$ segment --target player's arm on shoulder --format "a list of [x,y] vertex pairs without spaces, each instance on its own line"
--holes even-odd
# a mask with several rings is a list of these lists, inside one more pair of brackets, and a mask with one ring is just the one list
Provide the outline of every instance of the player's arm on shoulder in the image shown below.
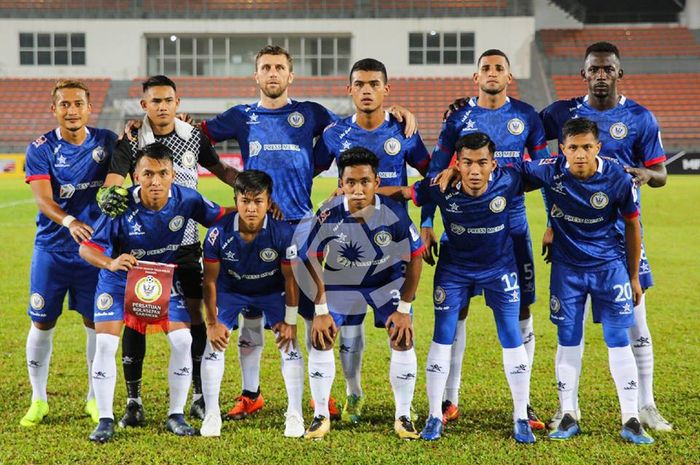
[[406,108],[402,106],[398,105],[392,105],[388,110],[395,119],[400,123],[404,123],[404,133],[405,137],[409,138],[415,134],[418,129],[417,120],[414,114]]
[[211,166],[206,166],[206,168],[220,180],[231,187],[234,187],[235,181],[239,173],[239,171],[222,160],[219,159],[217,163]]
[[624,167],[625,171],[633,176],[633,180],[636,186],[641,186],[646,184],[653,188],[656,188],[665,186],[667,181],[667,170],[664,162],[659,163],[646,167]]
[[382,186],[377,189],[377,193],[396,200],[411,200],[412,196],[412,186]]

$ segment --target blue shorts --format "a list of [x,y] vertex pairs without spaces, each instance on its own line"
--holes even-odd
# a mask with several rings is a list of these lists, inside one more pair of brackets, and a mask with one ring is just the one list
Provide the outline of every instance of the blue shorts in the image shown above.
[[34,248],[32,259],[30,277],[30,298],[27,312],[32,321],[42,323],[56,321],[61,314],[66,293],[69,297],[68,308],[77,311],[85,318],[92,321],[95,290],[98,280],[99,270],[83,260],[77,252],[52,252]]
[[452,344],[454,340],[458,315],[461,309],[467,306],[476,289],[483,289],[486,303],[493,311],[499,330],[499,337],[505,347],[516,347],[523,343],[515,340],[511,337],[504,343],[504,334],[502,330],[505,326],[514,327],[519,327],[520,300],[520,289],[518,283],[518,277],[514,267],[497,269],[487,273],[481,272],[476,273],[451,263],[445,264],[446,260],[438,261],[434,279],[434,291],[435,325],[433,341],[443,344]]
[[265,327],[269,328],[284,320],[285,312],[285,295],[283,292],[263,295],[251,296],[238,293],[217,291],[217,296],[218,320],[230,330],[234,330],[238,329],[238,319],[240,314],[253,319],[264,316],[265,320]]
[[535,269],[529,228],[526,220],[514,226],[512,223],[510,236],[512,240],[518,275],[518,279],[521,291],[521,306],[528,306],[533,304],[536,300],[535,285]]
[[553,323],[559,326],[572,325],[583,318],[586,296],[590,293],[592,304],[592,310],[594,322],[620,328],[628,328],[634,325],[634,307],[628,271],[624,263],[620,261],[602,269],[592,270],[571,267],[558,263],[552,263],[550,282],[550,318]]
[[400,299],[400,289],[404,280],[402,276],[381,287],[374,287],[368,288],[335,286],[330,289],[325,289],[330,313],[338,327],[347,326],[354,326],[363,324],[367,311],[367,305],[373,309],[374,317],[374,326],[378,328],[384,328],[390,315],[397,310]]
[[[97,285],[94,301],[94,323],[112,321],[124,321],[124,315],[125,283],[113,282],[107,282],[100,280]],[[171,291],[168,313],[169,321],[174,322],[182,322],[189,323],[191,320],[184,296],[178,294],[176,290],[178,287],[174,281]]]

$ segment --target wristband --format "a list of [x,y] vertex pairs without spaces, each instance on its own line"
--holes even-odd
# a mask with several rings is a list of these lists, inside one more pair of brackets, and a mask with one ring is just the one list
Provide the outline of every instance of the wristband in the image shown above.
[[64,227],[68,228],[73,221],[77,219],[74,216],[70,215],[66,215],[62,220],[61,222]]
[[289,306],[285,305],[285,313],[284,322],[289,325],[296,325],[298,310],[298,306]]
[[408,302],[401,300],[400,299],[397,309],[398,312],[404,314],[410,314],[411,304],[412,303]]
[[315,314],[316,316],[320,316],[329,314],[329,311],[327,303],[323,303],[325,304],[319,304],[315,305]]

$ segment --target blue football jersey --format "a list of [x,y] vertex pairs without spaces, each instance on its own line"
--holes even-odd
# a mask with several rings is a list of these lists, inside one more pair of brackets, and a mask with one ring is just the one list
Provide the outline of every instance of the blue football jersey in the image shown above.
[[340,120],[327,127],[314,149],[317,171],[322,171],[329,168],[333,160],[338,160],[343,152],[352,147],[362,147],[370,150],[379,158],[378,174],[381,179],[381,186],[396,186],[407,185],[407,174],[406,163],[425,175],[430,161],[430,156],[419,134],[415,134],[409,138],[405,137],[403,125],[387,112],[385,112],[385,120],[379,127],[371,131],[366,130],[357,124],[355,115]]
[[511,216],[508,210],[513,202],[524,194],[521,178],[517,171],[508,167],[502,168],[498,167],[491,175],[487,189],[482,195],[475,197],[465,194],[460,183],[441,193],[439,185],[431,184],[430,178],[419,181],[412,186],[413,202],[418,206],[431,202],[440,208],[445,230],[446,240],[441,241],[443,250],[447,249],[452,261],[459,263],[460,267],[471,271],[480,272],[504,267],[515,268],[515,259],[510,231]]
[[217,292],[225,292],[249,295],[261,295],[284,292],[284,280],[280,264],[293,262],[297,255],[297,248],[292,241],[294,233],[293,227],[286,222],[275,220],[269,215],[265,218],[262,229],[251,242],[244,241],[239,234],[239,216],[236,212],[225,216],[209,229],[204,244],[204,261],[220,263],[220,271],[217,281]]
[[313,140],[322,134],[324,128],[337,119],[333,113],[316,103],[289,100],[288,104],[281,108],[273,110],[264,108],[259,103],[235,106],[211,119],[202,122],[202,129],[213,142],[236,139],[240,146],[245,169],[254,169],[264,171],[273,178],[273,201],[279,206],[287,220],[299,220],[312,210],[312,205],[310,197],[313,177],[315,170],[313,152]]
[[[478,99],[472,96],[466,106],[451,114],[443,124],[437,144],[433,152],[428,175],[433,176],[448,167],[455,151],[456,142],[460,137],[476,131],[485,133],[492,139],[496,147],[495,156],[499,166],[513,166],[517,168],[524,161],[526,150],[532,160],[550,157],[542,124],[535,109],[530,105],[519,100],[508,97],[504,106],[494,110],[477,106]],[[515,198],[509,207],[514,220],[525,221],[524,195]],[[435,207],[427,203],[422,212],[422,225],[431,225]]]
[[[156,211],[145,208],[142,204],[139,196],[140,186],[129,187],[129,204],[125,213],[115,218],[102,215],[94,227],[95,231],[91,239],[82,243],[96,248],[106,255],[115,258],[123,253],[129,253],[139,260],[166,263],[174,263],[177,252],[182,243],[187,221],[191,219],[205,226],[210,226],[224,214],[223,208],[205,198],[195,190],[173,184],[170,189],[168,202],[161,210]],[[126,283],[126,275],[125,271],[113,272],[102,268],[100,272],[100,280],[107,280],[114,283]]]
[[[97,191],[103,183],[107,173],[112,153],[118,137],[112,131],[86,127],[87,137],[82,145],[77,146],[69,143],[62,139],[59,128],[45,134],[30,144],[26,151],[26,183],[42,179],[50,181],[54,200],[66,213],[91,226],[95,224],[101,213],[95,200]],[[72,237],[68,229],[54,222],[39,211],[36,219],[37,229],[34,247],[49,251],[78,251],[79,246]]]
[[614,108],[604,111],[599,111],[589,106],[587,96],[566,100],[560,100],[553,103],[541,111],[540,115],[543,122],[547,140],[558,139],[559,145],[563,143],[561,132],[565,122],[573,118],[586,118],[595,122],[599,129],[599,138],[602,145],[601,152],[608,156],[617,158],[624,166],[649,167],[665,161],[666,157],[662,144],[659,126],[654,116],[649,110],[624,96],[620,97],[619,102]]
[[300,255],[305,258],[308,254],[318,256],[324,264],[323,279],[327,288],[347,287],[374,288],[383,286],[404,275],[404,264],[423,251],[424,247],[417,229],[412,223],[403,203],[400,203],[381,195],[375,195],[375,205],[367,207],[375,209],[367,221],[359,221],[350,213],[346,196],[337,196],[318,211],[311,232],[305,242],[305,249]]
[[552,262],[591,269],[603,267],[618,262],[625,257],[624,233],[615,227],[619,214],[629,218],[638,217],[639,211],[635,202],[636,192],[631,177],[613,158],[597,157],[598,169],[592,177],[584,181],[577,180],[570,172],[564,156],[522,164],[524,181],[535,187],[544,187],[551,207],[549,214],[554,232],[554,241],[552,245]]

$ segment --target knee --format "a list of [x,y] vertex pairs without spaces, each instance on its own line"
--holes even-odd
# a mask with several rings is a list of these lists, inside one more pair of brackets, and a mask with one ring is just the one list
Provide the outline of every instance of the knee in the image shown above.
[[504,321],[497,323],[497,328],[499,340],[503,348],[514,348],[522,345],[522,337],[518,322],[516,321]]
[[580,344],[582,336],[582,333],[579,328],[575,325],[562,325],[558,327],[558,341],[559,345],[571,347],[572,346],[576,346]]
[[118,348],[119,342],[119,337],[109,334],[104,333],[96,334],[96,352],[108,357],[115,357]]
[[626,328],[621,328],[611,327],[604,324],[603,327],[603,332],[604,340],[608,348],[623,347],[629,345],[629,340],[628,333]]
[[454,313],[446,315],[436,312],[433,338],[433,342],[444,345],[452,345],[454,341],[456,333],[456,326],[458,318],[458,314]]
[[187,329],[179,329],[181,330],[172,331],[168,333],[168,339],[170,344],[173,351],[185,351],[189,353],[191,348],[192,340],[191,332]]

